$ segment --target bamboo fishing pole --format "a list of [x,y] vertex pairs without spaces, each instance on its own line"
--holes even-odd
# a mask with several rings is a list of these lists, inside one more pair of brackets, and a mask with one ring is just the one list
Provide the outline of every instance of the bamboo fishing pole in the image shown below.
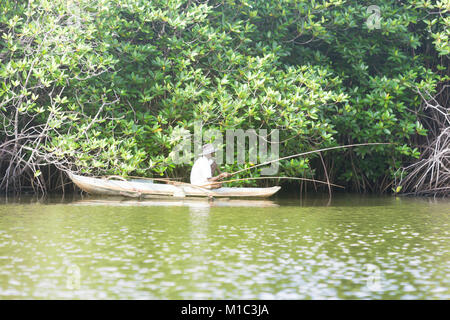
[[297,154],[284,157],[259,164],[246,168],[237,171],[230,174],[230,176],[232,176],[244,171],[252,169],[257,167],[266,165],[275,162],[279,161],[293,158],[310,154],[320,152],[332,150],[337,149],[355,147],[360,146],[377,145],[381,145],[392,144],[390,143],[364,143],[362,144],[356,144],[340,146],[325,148],[317,150],[314,150]]
[[[181,180],[183,178],[157,178],[149,177],[131,176],[125,176],[125,178],[134,178],[142,180],[152,180],[156,181],[165,182],[177,180]],[[106,176],[109,177],[121,177],[119,176]]]
[[282,179],[297,180],[301,180],[305,181],[314,182],[325,184],[345,189],[345,187],[323,181],[313,179],[294,177],[283,177],[279,176],[277,177],[254,177],[235,179],[227,180],[204,185],[202,186],[208,186],[213,185],[219,183],[223,183],[239,181],[251,180],[268,179]]
[[[205,188],[205,186],[199,186],[188,183],[178,181],[174,181],[171,179],[179,179],[177,178],[153,178],[139,177],[135,177],[141,179],[158,181],[167,183],[168,184],[179,187],[185,186],[200,190],[204,192],[209,196],[213,196],[217,195],[214,191],[209,189]],[[109,180],[111,178],[116,178],[122,181],[127,182],[131,184],[129,180],[126,180],[124,177],[113,175],[105,177]],[[139,194],[141,193],[138,189],[137,191],[132,185],[133,192],[138,192]],[[134,176],[127,176],[128,178],[132,178]]]

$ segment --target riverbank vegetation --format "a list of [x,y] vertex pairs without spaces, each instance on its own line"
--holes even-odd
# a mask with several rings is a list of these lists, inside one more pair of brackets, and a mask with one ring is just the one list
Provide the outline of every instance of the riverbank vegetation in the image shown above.
[[[449,1],[381,1],[373,2],[336,0],[322,1],[287,0],[250,1],[142,0],[1,0],[0,9],[0,190],[18,192],[28,189],[43,191],[61,190],[67,181],[64,171],[69,170],[91,175],[107,174],[144,176],[189,177],[190,164],[176,166],[170,154],[186,132],[194,132],[194,126],[199,120],[205,129],[257,129],[280,129],[280,157],[305,151],[340,145],[371,142],[388,142],[392,144],[361,147],[313,155],[281,163],[279,175],[320,179],[347,186],[347,190],[362,192],[398,192],[428,194],[448,194],[450,187],[448,85],[449,55]],[[238,164],[226,164],[227,172],[240,169]],[[237,178],[259,175],[257,171],[247,171]]]

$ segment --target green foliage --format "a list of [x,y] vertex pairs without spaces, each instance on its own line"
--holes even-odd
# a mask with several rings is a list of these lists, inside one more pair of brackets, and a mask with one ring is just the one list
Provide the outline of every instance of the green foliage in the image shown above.
[[[333,0],[320,2],[301,0],[242,1],[130,0],[29,1],[30,5],[5,0],[0,3],[0,85],[0,141],[14,138],[15,132],[36,132],[44,137],[40,140],[26,139],[22,140],[27,160],[39,156],[42,162],[93,174],[178,175],[187,177],[189,168],[175,165],[169,155],[176,143],[174,136],[181,130],[194,132],[194,122],[201,121],[206,129],[252,128],[281,129],[281,156],[327,146],[367,142],[392,142],[387,146],[365,147],[323,155],[337,182],[344,182],[360,190],[381,190],[401,165],[419,156],[414,144],[415,136],[428,134],[420,120],[421,102],[419,91],[434,92],[438,84],[447,81],[449,1],[411,1],[406,5],[393,0],[378,1],[381,17],[379,29],[369,29],[366,24],[370,2]],[[314,156],[282,163],[280,175],[311,176],[321,168],[321,162]],[[238,165],[227,165],[227,170],[237,170]]]

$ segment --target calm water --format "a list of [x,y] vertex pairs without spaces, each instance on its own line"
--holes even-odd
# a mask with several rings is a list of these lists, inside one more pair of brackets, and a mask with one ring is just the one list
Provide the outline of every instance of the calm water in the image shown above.
[[10,200],[0,199],[0,299],[329,299],[450,299],[450,241],[450,200],[441,200],[362,196],[337,196],[328,204],[327,199],[295,200],[285,199],[255,203],[226,201],[209,204],[203,201],[189,202],[133,202],[83,200],[38,202],[32,199]]

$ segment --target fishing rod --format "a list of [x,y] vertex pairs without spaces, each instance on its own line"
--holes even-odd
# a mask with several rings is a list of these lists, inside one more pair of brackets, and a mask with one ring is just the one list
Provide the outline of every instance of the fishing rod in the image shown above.
[[202,186],[208,186],[213,185],[217,183],[223,183],[239,181],[251,180],[268,179],[279,179],[298,180],[307,181],[311,182],[315,182],[329,185],[345,189],[345,187],[323,181],[313,179],[294,177],[283,177],[279,176],[277,177],[254,177],[235,179],[227,180],[204,185]]
[[232,176],[244,171],[252,169],[257,167],[266,165],[275,162],[279,161],[293,158],[319,152],[332,150],[337,149],[355,147],[359,146],[378,145],[383,145],[392,144],[390,143],[365,143],[361,144],[355,144],[340,146],[325,148],[317,150],[310,151],[297,154],[284,157],[259,164],[246,168],[237,171],[230,174],[230,176]]

